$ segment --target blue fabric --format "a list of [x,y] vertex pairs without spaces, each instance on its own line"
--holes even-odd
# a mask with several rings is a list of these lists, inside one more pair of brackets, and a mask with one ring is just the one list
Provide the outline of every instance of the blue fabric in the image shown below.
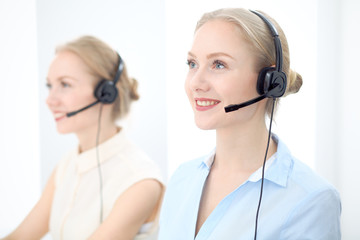
[[[294,239],[332,240],[341,239],[340,226],[341,203],[339,195],[335,188],[313,172],[309,167],[292,157],[288,149],[275,135],[274,139],[278,144],[277,153],[271,164],[265,171],[264,189],[258,225],[257,240],[267,239],[271,240]],[[159,240],[211,240],[254,239],[255,220],[261,181],[261,168],[252,174],[249,179],[228,195],[219,203],[204,223],[195,238],[195,230],[199,205],[204,184],[209,173],[214,156],[214,152],[208,156],[182,164],[173,175],[168,185],[161,212]]]

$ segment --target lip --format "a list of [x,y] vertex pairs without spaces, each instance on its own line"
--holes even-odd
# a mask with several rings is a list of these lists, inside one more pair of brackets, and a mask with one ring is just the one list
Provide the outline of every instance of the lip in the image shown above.
[[63,112],[61,112],[55,111],[57,112],[52,112],[54,118],[56,122],[57,122],[65,118],[66,116],[67,115]]
[[60,117],[56,118],[55,119],[56,123],[57,122],[65,118],[65,116]]
[[[206,111],[211,109],[217,106],[221,101],[215,99],[203,98],[194,98],[195,102],[195,106],[196,110],[201,111]],[[205,106],[198,105],[198,101],[200,101],[205,102],[203,101],[210,102],[214,102],[214,104]]]

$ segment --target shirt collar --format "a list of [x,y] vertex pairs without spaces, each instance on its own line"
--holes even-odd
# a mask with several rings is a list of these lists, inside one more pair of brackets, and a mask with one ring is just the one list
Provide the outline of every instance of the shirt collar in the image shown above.
[[208,170],[210,170],[214,161],[216,150],[216,148],[214,148],[209,154],[204,157],[203,164],[205,164],[205,165]]
[[[100,163],[101,164],[115,155],[121,151],[121,148],[125,148],[126,138],[125,134],[122,129],[115,135],[98,146],[98,151]],[[98,166],[97,153],[96,147],[88,150],[84,152],[80,153],[78,151],[75,151],[75,160],[77,167],[78,173],[83,173],[92,169]]]
[[[293,163],[291,153],[283,142],[279,139],[277,135],[272,134],[272,138],[277,144],[277,152],[268,159],[265,165],[265,173],[264,178],[281,186],[286,187],[289,174],[292,168]],[[216,149],[214,149],[206,156],[202,162],[209,171],[214,161]],[[261,167],[253,173],[248,179],[248,181],[255,182],[261,180],[262,174],[262,167]]]
[[[262,177],[262,171],[263,167],[261,167],[258,169],[252,174],[250,176],[248,179],[248,181],[255,182],[259,181]],[[265,166],[265,179],[268,170],[273,163],[276,157],[276,153],[275,153],[266,161]]]
[[290,173],[292,170],[294,162],[293,161],[293,157],[290,152],[286,145],[279,139],[277,135],[273,134],[273,138],[277,143],[277,155],[272,165],[268,170],[265,175],[265,179],[266,179],[275,183],[283,187],[286,187],[288,178]]

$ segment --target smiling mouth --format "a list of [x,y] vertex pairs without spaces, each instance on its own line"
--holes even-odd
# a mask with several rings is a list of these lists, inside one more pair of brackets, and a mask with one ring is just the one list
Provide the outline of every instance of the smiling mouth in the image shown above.
[[64,116],[65,118],[65,114],[63,113],[54,113],[53,115],[55,120],[57,121],[63,118]]
[[220,101],[208,100],[204,101],[196,100],[196,105],[203,107],[211,106],[218,105],[216,104],[220,103]]

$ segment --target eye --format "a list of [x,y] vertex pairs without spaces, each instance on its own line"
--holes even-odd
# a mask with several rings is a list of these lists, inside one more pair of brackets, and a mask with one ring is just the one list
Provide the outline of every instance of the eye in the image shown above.
[[61,81],[61,86],[64,88],[66,88],[70,87],[70,84],[67,83],[63,81]]
[[45,84],[46,88],[50,90],[52,86],[50,83],[47,83]]
[[219,60],[215,60],[213,63],[213,67],[216,69],[223,69],[227,67],[225,67],[225,63],[223,63],[223,62]]
[[196,68],[196,64],[194,60],[187,60],[187,65],[188,65],[190,69],[192,69]]

